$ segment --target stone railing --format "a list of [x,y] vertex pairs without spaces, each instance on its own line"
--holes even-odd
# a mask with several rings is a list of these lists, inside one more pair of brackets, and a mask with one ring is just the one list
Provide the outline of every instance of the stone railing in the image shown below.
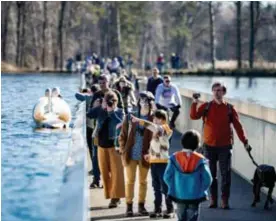
[[86,155],[87,157],[86,138],[86,109],[85,102],[80,103],[76,112],[76,117],[72,131],[72,136],[71,141],[69,147],[69,155],[65,167],[63,177],[63,182],[61,188],[59,201],[57,207],[57,215],[56,220],[59,221],[63,220],[70,221],[86,221],[88,213],[88,199],[87,176],[87,162]]

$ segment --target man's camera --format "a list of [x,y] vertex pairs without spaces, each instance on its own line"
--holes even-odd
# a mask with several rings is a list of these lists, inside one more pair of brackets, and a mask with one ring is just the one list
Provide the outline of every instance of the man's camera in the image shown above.
[[201,94],[199,93],[193,93],[193,95],[192,95],[194,99],[196,99],[200,98]]

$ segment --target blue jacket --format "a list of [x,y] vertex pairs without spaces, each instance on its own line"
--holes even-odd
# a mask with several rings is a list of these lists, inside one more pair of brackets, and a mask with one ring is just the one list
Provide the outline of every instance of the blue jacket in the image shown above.
[[211,184],[212,178],[208,164],[208,162],[206,158],[200,154],[193,152],[180,151],[175,153],[171,156],[167,167],[164,176],[164,180],[168,187],[168,194],[170,198],[174,201],[178,203],[185,203],[189,204],[194,203],[199,203],[208,199],[208,195],[207,191]]
[[89,107],[92,100],[92,96],[91,94],[81,93],[76,93],[75,96],[77,100],[82,101],[86,101],[86,109],[87,111]]
[[120,130],[115,128],[117,127],[116,126],[122,122],[124,117],[124,113],[122,109],[119,109],[119,108],[114,111],[110,112],[108,112],[105,110],[100,106],[98,107],[92,108],[88,110],[87,117],[90,118],[97,119],[97,128],[96,135],[97,137],[98,133],[101,129],[105,120],[106,120],[108,116],[110,117],[109,126],[109,139],[115,139],[115,142],[117,142],[117,138]]

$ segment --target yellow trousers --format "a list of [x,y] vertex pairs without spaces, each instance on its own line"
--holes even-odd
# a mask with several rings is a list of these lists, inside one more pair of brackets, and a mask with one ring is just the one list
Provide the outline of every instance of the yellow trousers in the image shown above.
[[139,169],[139,192],[138,203],[145,203],[145,201],[147,190],[147,177],[149,169],[150,168],[143,167],[141,159],[140,161],[134,160],[130,160],[129,164],[125,167],[126,171],[126,180],[127,178],[126,186],[126,203],[131,203],[133,202],[134,194],[134,185],[135,185],[137,166]]
[[124,174],[123,166],[122,163],[120,155],[116,152],[115,148],[106,148],[98,147],[98,156],[99,168],[101,173],[101,177],[103,184],[105,198],[108,199],[124,198],[125,196]]

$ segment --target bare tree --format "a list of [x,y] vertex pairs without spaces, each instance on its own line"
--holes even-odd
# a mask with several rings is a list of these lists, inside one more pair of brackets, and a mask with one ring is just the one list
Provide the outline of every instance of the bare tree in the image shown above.
[[23,41],[21,41],[23,25],[22,26],[23,14],[23,9],[25,2],[19,1],[17,3],[16,1],[17,9],[17,23],[16,27],[17,31],[16,30],[17,35],[16,56],[16,64],[19,65],[20,65],[21,54],[21,46],[22,48],[21,42]]
[[254,59],[255,43],[255,27],[254,20],[255,22],[254,13],[254,2],[251,1],[250,4],[250,36],[249,53],[249,67],[252,68],[254,67]]
[[110,50],[110,55],[114,57],[120,54],[120,32],[121,34],[120,27],[120,10],[117,2],[111,2],[109,5],[110,19],[110,23],[109,21],[110,27],[109,25],[110,30],[109,41]]
[[241,39],[241,9],[242,3],[243,2],[239,1],[237,2],[236,3],[236,11],[237,13],[236,18],[237,22],[236,26],[237,30],[237,37],[236,41],[237,47],[236,45],[237,52],[236,50],[237,64],[237,68],[240,69],[242,68],[242,56]]
[[212,69],[215,70],[215,62],[216,58],[215,49],[215,35],[214,20],[214,16],[213,3],[211,1],[207,4],[209,4],[209,17],[210,25],[209,23],[210,31],[210,43],[211,57]]
[[47,1],[46,1],[44,2],[43,3],[43,10],[44,14],[43,27],[43,37],[42,35],[43,43],[42,56],[42,60],[41,62],[43,67],[47,66],[46,65],[46,61],[48,57],[47,56],[47,52],[46,52],[48,49],[47,45],[47,41],[48,41],[50,40],[45,38],[47,38],[48,24],[48,12]]
[[9,22],[10,6],[11,6],[9,2],[3,2],[1,3],[2,9],[1,11],[2,15],[1,33],[2,43],[2,48],[1,52],[2,60],[6,61],[6,54],[7,50],[6,49],[7,45],[8,33],[9,26]]
[[64,23],[65,11],[67,2],[63,1],[59,4],[61,4],[60,14],[59,17],[58,34],[58,38],[59,56],[59,69],[62,70],[63,70],[64,54],[63,40],[65,39],[63,38],[64,32]]

